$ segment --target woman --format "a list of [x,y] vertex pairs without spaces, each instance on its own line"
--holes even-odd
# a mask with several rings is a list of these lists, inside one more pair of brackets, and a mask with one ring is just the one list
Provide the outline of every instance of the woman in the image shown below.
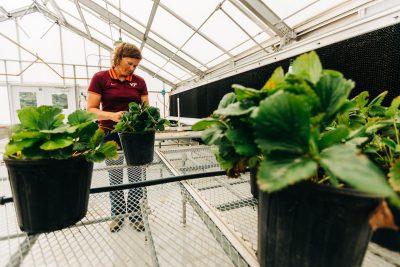
[[[104,141],[115,140],[121,148],[121,144],[117,133],[111,133],[115,125],[120,119],[123,113],[128,110],[128,103],[133,102],[139,103],[142,102],[148,105],[148,95],[146,83],[143,78],[137,75],[133,74],[142,59],[141,51],[135,45],[128,43],[122,43],[114,49],[111,69],[97,72],[93,77],[90,83],[88,90],[87,111],[95,113],[100,123],[100,128],[104,130],[106,135]],[[121,215],[127,212],[131,214],[129,218],[135,229],[139,231],[144,231],[144,225],[141,217],[140,206],[140,200],[143,195],[143,190],[140,188],[129,190],[127,208],[125,201],[123,191],[110,191],[111,213],[114,218],[110,225],[110,231],[115,232],[119,231],[123,225],[124,217]],[[110,185],[122,184],[123,180],[123,169],[109,170]],[[128,172],[129,183],[141,180],[142,173],[139,167],[129,167]],[[123,157],[121,157],[116,161],[106,160],[106,165],[121,165],[123,162]]]

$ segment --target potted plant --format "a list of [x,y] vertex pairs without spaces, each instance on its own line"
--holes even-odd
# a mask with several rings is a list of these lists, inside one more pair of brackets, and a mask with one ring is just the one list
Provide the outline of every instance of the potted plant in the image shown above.
[[72,225],[84,217],[87,211],[88,201],[93,165],[93,161],[101,161],[107,158],[116,158],[118,146],[114,141],[102,143],[104,134],[94,121],[95,115],[79,110],[74,112],[68,116],[68,123],[63,123],[64,117],[59,108],[48,106],[27,107],[17,111],[20,123],[14,126],[4,153],[4,160],[8,171],[17,218],[20,229],[29,233],[38,233],[56,230]]
[[256,183],[256,169],[261,159],[261,153],[259,148],[254,142],[254,138],[250,116],[255,107],[259,105],[260,100],[266,97],[266,93],[255,89],[247,88],[234,83],[232,92],[225,95],[220,102],[218,107],[209,118],[203,119],[191,127],[193,131],[205,130],[202,136],[203,141],[208,144],[213,146],[214,153],[222,168],[227,171],[228,177],[237,177],[246,171],[246,167],[250,167],[250,186],[252,195],[258,199],[258,189]]
[[[363,92],[357,96],[352,100],[354,107],[350,109],[348,113],[342,114],[336,121],[337,125],[347,125],[352,128],[352,133],[349,137],[349,141],[358,144],[359,148],[374,162],[379,166],[384,173],[394,191],[400,192],[400,136],[399,132],[400,122],[400,113],[399,109],[400,101],[400,96],[393,99],[389,107],[382,106],[382,102],[387,94],[387,90],[372,100],[368,100],[369,92]],[[392,226],[390,229],[377,229],[372,236],[372,241],[377,243],[391,250],[400,251],[400,233],[397,228]],[[400,211],[389,203],[388,207],[393,215],[395,224],[400,224]]]
[[[254,142],[261,153],[252,156],[262,156],[257,175],[260,192],[259,200],[258,255],[261,266],[360,266],[371,235],[369,220],[383,198],[388,197],[395,203],[399,198],[389,185],[380,169],[359,150],[356,145],[350,142],[345,142],[351,133],[349,127],[342,125],[334,127],[333,123],[337,117],[352,108],[352,103],[347,99],[355,83],[344,78],[342,74],[336,71],[323,69],[316,52],[300,55],[293,63],[291,73],[285,73],[281,67],[276,70],[259,93],[263,98],[253,106],[248,105],[248,96],[238,100],[239,104],[228,104],[224,117],[231,117],[246,109],[252,109],[246,120],[251,126],[249,134],[253,134]],[[195,130],[210,127],[205,137],[217,135],[217,140],[228,133],[221,128],[220,120],[210,118],[194,126]],[[217,142],[219,149],[218,153],[225,153],[224,148]],[[235,152],[238,149],[233,142]],[[205,142],[212,140],[205,138]]]
[[122,118],[115,126],[113,132],[118,132],[125,157],[128,165],[141,165],[149,163],[153,161],[154,153],[154,149],[155,131],[158,130],[162,131],[165,129],[165,125],[169,125],[169,121],[160,117],[160,113],[158,108],[146,105],[143,103],[138,104],[132,101],[129,105],[129,110],[123,114]]

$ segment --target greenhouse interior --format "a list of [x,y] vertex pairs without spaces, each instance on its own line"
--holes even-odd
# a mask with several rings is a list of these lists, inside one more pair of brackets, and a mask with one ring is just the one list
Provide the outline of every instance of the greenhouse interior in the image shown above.
[[213,266],[312,267],[400,267],[400,0],[214,0],[192,1],[164,0],[26,0],[12,1],[0,0],[0,262],[1,266]]

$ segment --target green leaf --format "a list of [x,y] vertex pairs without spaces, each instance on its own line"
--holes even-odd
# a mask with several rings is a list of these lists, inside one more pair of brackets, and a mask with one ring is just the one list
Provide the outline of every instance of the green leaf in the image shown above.
[[192,126],[192,130],[195,131],[201,131],[206,129],[214,125],[217,125],[221,127],[222,128],[226,128],[226,126],[220,120],[212,118],[206,118],[197,122]]
[[233,143],[235,151],[240,155],[246,156],[247,157],[256,156],[259,154],[259,150],[254,142],[254,137],[252,133],[251,128],[247,127],[245,127],[241,128],[229,129],[226,133],[226,137]]
[[33,107],[25,107],[25,108],[18,110],[17,111],[19,120],[20,120],[22,126],[25,128],[33,130],[38,130],[40,129],[38,123],[39,119],[40,121],[38,110],[37,112],[37,108]]
[[388,138],[384,137],[386,138],[382,138],[382,143],[384,143],[387,147],[394,152],[396,151],[396,148],[397,144],[392,139]]
[[296,58],[293,63],[292,68],[292,74],[297,75],[315,84],[319,81],[322,71],[322,66],[318,56],[313,50],[312,52],[303,54]]
[[71,113],[68,117],[68,123],[73,126],[76,125],[78,125],[82,123],[92,121],[96,119],[96,114],[90,113],[86,111],[82,110],[76,110],[75,112]]
[[220,109],[225,108],[232,103],[236,102],[236,96],[234,92],[230,92],[230,93],[225,94],[221,100],[219,104],[217,109]]
[[341,142],[343,140],[348,136],[350,132],[348,128],[346,127],[338,127],[336,129],[322,133],[318,142],[318,146],[319,150],[321,150],[328,147]]
[[260,102],[260,107],[251,115],[254,119],[254,127],[256,142],[261,150],[266,153],[276,150],[298,153],[303,153],[308,152],[310,132],[310,112],[307,106],[303,104],[299,97],[286,93],[277,93]]
[[371,107],[375,105],[378,106],[380,106],[382,102],[386,96],[388,92],[389,91],[385,91],[383,92],[376,97],[370,102],[368,106]]
[[389,182],[395,192],[400,192],[400,159],[398,159],[391,167],[388,174],[389,178]]
[[268,158],[261,162],[258,173],[258,184],[261,191],[274,192],[282,189],[299,181],[307,179],[311,177],[316,173],[317,169],[317,163],[310,159],[306,158],[283,159],[275,160],[268,160]]
[[94,155],[101,154],[105,156],[105,158],[111,159],[115,159],[114,160],[119,158],[117,151],[119,147],[117,143],[114,141],[109,141],[107,142],[102,144],[96,151]]
[[98,146],[103,140],[105,135],[104,131],[101,129],[97,129],[94,134],[91,138],[89,144],[90,144],[89,146],[90,148],[94,148]]
[[36,109],[39,114],[38,127],[41,130],[48,130],[52,129],[61,125],[64,118],[64,114],[59,114],[63,111],[61,109],[56,107],[42,105],[44,106],[40,106]]
[[52,139],[48,141],[43,143],[40,147],[41,149],[46,150],[53,150],[63,148],[68,146],[72,144],[73,143],[73,139],[70,137],[53,137]]
[[320,155],[320,163],[323,168],[351,186],[363,192],[379,196],[386,197],[392,195],[393,193],[383,173],[364,155],[360,154],[358,150],[353,146],[344,144],[345,145],[336,145],[322,151]]
[[353,100],[356,104],[356,107],[360,109],[364,108],[368,103],[369,92],[368,91],[364,91],[362,92],[353,98]]
[[392,100],[391,105],[386,111],[385,113],[386,117],[395,117],[399,110],[400,102],[400,96],[397,96],[396,98]]
[[23,139],[25,140],[14,141],[10,141],[6,146],[5,150],[4,155],[9,156],[10,156],[26,148],[31,146],[41,139]]
[[256,107],[253,106],[249,108],[243,108],[240,104],[239,102],[234,102],[236,103],[231,104],[225,108],[216,110],[215,109],[214,114],[222,116],[239,116],[248,114],[252,112]]
[[30,139],[39,139],[43,137],[45,135],[38,131],[31,131],[27,130],[29,131],[21,132],[17,133],[10,136],[10,140],[17,141],[17,140]]
[[224,135],[222,130],[218,127],[215,125],[203,131],[201,137],[205,144],[211,145],[219,143],[219,142]]
[[282,67],[277,67],[269,79],[262,88],[261,91],[263,91],[263,92],[275,90],[280,84],[284,83],[284,71]]
[[236,84],[232,85],[232,86],[236,95],[236,97],[237,101],[241,101],[248,98],[255,99],[260,99],[260,91],[255,89],[249,88],[244,87]]
[[316,85],[315,90],[320,99],[321,110],[325,113],[325,124],[322,126],[329,125],[336,116],[338,112],[346,102],[351,90],[354,86],[354,82],[344,79],[341,73],[333,71],[329,71],[325,70],[321,78]]
[[65,133],[72,133],[76,131],[77,127],[78,126],[71,126],[67,124],[63,124],[53,129],[49,130],[40,130],[41,133],[48,134]]

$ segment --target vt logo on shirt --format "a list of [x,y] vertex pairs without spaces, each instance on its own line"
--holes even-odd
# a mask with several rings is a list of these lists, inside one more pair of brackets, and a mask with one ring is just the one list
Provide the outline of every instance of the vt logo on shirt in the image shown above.
[[131,82],[130,85],[132,87],[136,87],[137,85],[137,83],[135,83]]

